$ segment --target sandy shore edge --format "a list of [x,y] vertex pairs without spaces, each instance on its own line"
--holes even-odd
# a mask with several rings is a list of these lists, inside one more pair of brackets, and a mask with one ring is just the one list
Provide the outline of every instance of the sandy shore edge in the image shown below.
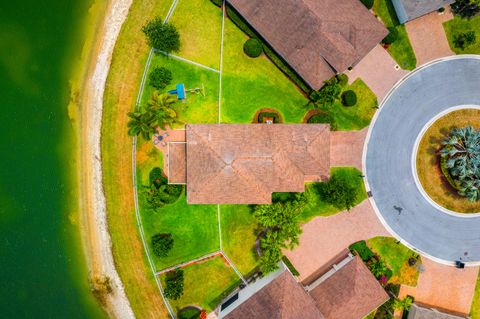
[[91,277],[110,277],[113,292],[106,296],[106,310],[109,315],[118,318],[135,318],[120,278],[116,270],[112,252],[112,243],[108,228],[105,194],[103,188],[101,153],[101,136],[103,105],[103,98],[106,80],[109,72],[112,55],[116,40],[129,11],[132,0],[111,0],[108,5],[100,32],[96,36],[95,45],[85,82],[82,100],[80,143],[80,164],[81,224],[82,238],[87,259],[88,266]]

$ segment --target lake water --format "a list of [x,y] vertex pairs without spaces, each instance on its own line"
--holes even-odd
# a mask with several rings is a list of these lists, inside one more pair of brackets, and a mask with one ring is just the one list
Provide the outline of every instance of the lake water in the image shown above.
[[95,318],[105,316],[90,293],[86,265],[80,245],[75,191],[71,186],[74,153],[72,139],[75,134],[68,118],[69,80],[72,70],[78,67],[84,36],[80,30],[84,29],[91,1],[57,0],[34,0],[12,1],[2,0],[0,4],[0,264],[0,318]]

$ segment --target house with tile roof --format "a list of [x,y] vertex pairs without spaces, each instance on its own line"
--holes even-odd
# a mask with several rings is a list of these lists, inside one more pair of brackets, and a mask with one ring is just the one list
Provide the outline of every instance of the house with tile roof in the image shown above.
[[290,66],[311,88],[316,90],[322,87],[325,81],[337,73],[343,72],[356,64],[365,56],[387,35],[388,31],[360,1],[354,0],[227,0],[230,6],[268,43],[271,48],[287,62]]

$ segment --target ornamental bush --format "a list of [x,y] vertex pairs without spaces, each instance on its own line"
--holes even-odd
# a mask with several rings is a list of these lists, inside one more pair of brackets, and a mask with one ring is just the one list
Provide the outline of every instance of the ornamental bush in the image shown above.
[[142,32],[143,31],[147,38],[149,45],[154,48],[168,53],[174,52],[179,50],[180,46],[180,39],[179,34],[175,26],[170,24],[164,24],[162,19],[158,17],[145,24],[142,28]]
[[172,204],[179,198],[182,193],[183,189],[183,185],[174,185],[168,184],[168,179],[163,175],[162,168],[156,167],[150,171],[149,178],[150,185],[143,185],[141,190],[147,204],[150,208],[156,211],[168,204]]
[[359,191],[357,187],[343,176],[337,174],[333,174],[328,182],[318,184],[320,194],[325,201],[340,209],[346,209],[348,210],[354,206]]
[[244,44],[243,49],[245,54],[250,57],[253,58],[259,57],[262,54],[263,50],[263,46],[260,40],[259,40],[255,38],[249,38]]
[[367,9],[371,9],[373,7],[374,1],[375,0],[361,0],[361,1]]
[[165,297],[169,299],[176,300],[180,298],[183,294],[184,286],[184,274],[182,269],[176,268],[175,270],[171,271],[166,274],[165,283],[164,293]]
[[353,106],[357,103],[357,97],[354,91],[350,90],[348,90],[342,93],[342,103],[343,105],[348,107]]
[[153,87],[157,89],[161,89],[165,88],[168,84],[170,84],[173,78],[170,70],[164,67],[156,67],[150,72],[149,77],[149,84]]
[[480,130],[476,130],[471,126],[463,128],[453,128],[448,136],[443,142],[443,147],[440,152],[441,159],[446,161],[445,165],[458,190],[458,194],[465,197],[472,202],[480,200]]
[[348,81],[348,76],[346,74],[342,73],[336,75],[339,85],[343,86],[347,85]]
[[382,40],[382,43],[387,44],[391,44],[395,42],[398,38],[398,30],[394,27],[388,27],[389,34]]
[[168,256],[168,252],[172,249],[174,244],[174,240],[171,234],[167,233],[161,233],[154,235],[151,239],[152,249],[154,254],[159,257],[166,257]]

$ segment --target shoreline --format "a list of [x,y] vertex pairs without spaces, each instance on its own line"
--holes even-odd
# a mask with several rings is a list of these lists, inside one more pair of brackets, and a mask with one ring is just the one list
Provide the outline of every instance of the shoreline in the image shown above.
[[134,318],[134,314],[127,297],[121,280],[116,270],[112,250],[112,244],[108,226],[105,197],[103,187],[101,152],[101,134],[103,107],[103,96],[107,77],[109,72],[112,55],[118,35],[130,9],[133,0],[110,0],[93,38],[91,49],[85,62],[85,75],[80,78],[83,82],[81,86],[79,117],[78,160],[79,166],[78,183],[79,187],[80,227],[81,239],[91,283],[108,277],[112,293],[104,293],[104,299],[97,298],[108,315],[117,318]]

